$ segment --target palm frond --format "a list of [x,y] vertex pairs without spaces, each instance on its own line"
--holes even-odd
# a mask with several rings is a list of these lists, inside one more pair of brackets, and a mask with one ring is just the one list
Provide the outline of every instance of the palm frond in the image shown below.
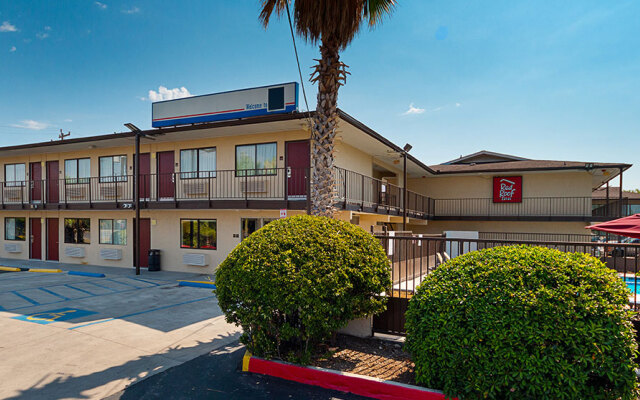
[[353,39],[365,22],[371,29],[382,22],[383,17],[392,13],[396,5],[397,0],[267,0],[263,0],[259,19],[266,28],[273,14],[281,15],[286,9],[287,1],[293,2],[293,16],[297,33],[305,40],[315,44],[323,38],[338,42],[340,49],[346,47]]
[[262,0],[261,12],[259,18],[264,27],[268,27],[267,26],[274,11],[279,17],[286,8],[286,2],[290,0]]

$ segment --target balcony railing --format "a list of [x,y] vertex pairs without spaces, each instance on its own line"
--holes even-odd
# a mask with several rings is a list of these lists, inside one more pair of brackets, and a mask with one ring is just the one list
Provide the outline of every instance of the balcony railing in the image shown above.
[[[398,186],[358,173],[340,168],[335,168],[335,178],[338,201],[347,209],[351,209],[401,215],[403,208],[403,189]],[[433,199],[411,191],[407,191],[407,214],[412,217],[424,219],[428,219],[434,215],[434,204]]]
[[519,203],[494,203],[492,198],[437,199],[435,201],[435,213],[438,218],[490,218],[503,219],[536,218],[582,219],[589,219],[596,216],[592,211],[592,197],[526,197]]
[[[267,168],[254,170],[224,170],[159,174],[144,174],[140,176],[139,189],[142,206],[163,208],[179,205],[187,209],[198,202],[200,207],[233,208],[245,208],[252,206],[267,208],[285,208],[292,205],[303,210],[306,206],[310,172],[308,168]],[[0,207],[5,208],[133,208],[134,196],[133,175],[4,182],[0,182]],[[336,167],[337,206],[341,208],[400,215],[402,211],[402,189],[379,180]],[[433,214],[433,200],[413,192],[407,192],[408,215],[417,218],[427,218]]]

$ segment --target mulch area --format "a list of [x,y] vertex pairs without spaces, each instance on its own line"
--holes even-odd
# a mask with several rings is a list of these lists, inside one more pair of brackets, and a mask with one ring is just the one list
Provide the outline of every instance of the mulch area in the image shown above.
[[414,365],[410,360],[409,354],[402,350],[402,344],[373,338],[360,338],[344,335],[338,335],[334,344],[323,346],[311,362],[312,366],[348,372],[402,383],[415,385]]

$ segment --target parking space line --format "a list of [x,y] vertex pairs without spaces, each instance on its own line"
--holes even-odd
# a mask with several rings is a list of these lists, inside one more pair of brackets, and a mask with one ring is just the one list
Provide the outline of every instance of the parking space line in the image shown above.
[[122,319],[143,314],[151,312],[158,311],[170,308],[201,301],[213,298],[216,296],[208,296],[206,297],[192,300],[170,305],[159,307],[152,309],[147,310],[129,314],[123,315],[119,317],[114,317],[85,324],[73,327],[68,328],[68,330],[74,330],[76,329],[111,321],[118,319]]
[[[55,296],[63,299],[64,300],[70,300],[70,298],[64,296],[54,292],[48,289],[44,288],[37,288],[40,290]],[[58,286],[57,284],[56,286]]]
[[19,291],[12,291],[10,292],[18,296],[34,305],[41,305],[38,302],[30,298],[19,293],[17,292]]
[[82,289],[78,288],[75,287],[70,284],[64,284],[64,286],[68,287],[74,290],[75,290],[88,294],[90,296],[96,296],[96,294],[92,293]]
[[[148,281],[139,278],[127,277],[130,279],[136,280],[150,284],[152,284],[158,286],[163,285],[160,283],[156,283]],[[170,282],[172,281],[160,280],[162,282]]]
[[90,281],[87,281],[86,283],[94,285],[100,287],[104,289],[107,289],[117,293],[117,292],[121,292],[121,291],[101,285],[98,284]]
[[110,281],[119,284],[136,288],[143,288],[143,287],[130,284],[114,280],[115,279],[107,279],[103,281]]

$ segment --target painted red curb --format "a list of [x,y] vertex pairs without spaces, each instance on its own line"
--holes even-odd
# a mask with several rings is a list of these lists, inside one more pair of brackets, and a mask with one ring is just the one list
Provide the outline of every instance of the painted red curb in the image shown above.
[[301,383],[360,395],[382,400],[442,400],[447,399],[442,392],[410,385],[403,384],[359,375],[312,367],[304,367],[282,362],[266,360],[251,356],[245,369],[249,372],[272,376]]

